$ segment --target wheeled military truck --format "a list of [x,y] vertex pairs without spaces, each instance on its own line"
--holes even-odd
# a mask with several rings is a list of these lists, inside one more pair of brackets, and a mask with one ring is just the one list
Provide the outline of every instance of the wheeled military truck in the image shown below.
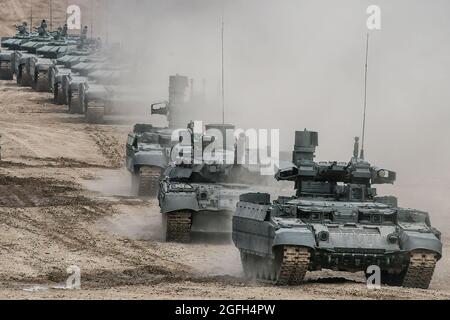
[[297,285],[301,283],[307,271],[326,269],[351,272],[366,271],[368,267],[374,265],[380,267],[382,284],[428,289],[436,263],[442,256],[442,244],[439,231],[432,227],[428,213],[413,209],[400,208],[395,197],[377,197],[374,185],[395,182],[396,172],[375,167],[358,155],[359,141],[355,140],[354,153],[349,162],[314,162],[314,155],[318,140],[318,133],[304,130],[296,133],[292,166],[278,171],[275,179],[295,182],[296,195],[280,197],[272,203],[268,194],[250,193],[241,195],[233,219],[233,241],[240,252],[244,272],[249,277],[281,285]]

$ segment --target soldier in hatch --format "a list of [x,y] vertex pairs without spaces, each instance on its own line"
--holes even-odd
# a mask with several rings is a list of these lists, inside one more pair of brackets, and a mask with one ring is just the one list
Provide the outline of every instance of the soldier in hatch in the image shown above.
[[18,31],[20,35],[27,35],[28,33],[27,26],[27,22],[23,22],[22,25],[16,26],[16,28]]

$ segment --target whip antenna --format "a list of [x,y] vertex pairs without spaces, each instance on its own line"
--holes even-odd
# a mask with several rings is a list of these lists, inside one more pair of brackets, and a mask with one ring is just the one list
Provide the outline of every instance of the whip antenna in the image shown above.
[[95,1],[91,0],[91,13],[90,26],[91,40],[93,37],[93,27],[94,11],[94,2]]
[[33,30],[33,5],[32,0],[30,0],[30,34]]
[[68,19],[68,11],[67,13],[68,9],[67,11],[69,4],[68,6],[68,1],[70,0],[66,0],[66,4],[65,15],[65,24],[67,23]]
[[224,12],[222,11],[221,32],[221,81],[222,109],[222,124],[225,124],[225,94],[224,73]]
[[51,0],[49,2],[50,19],[50,31],[53,31],[53,1]]
[[365,70],[365,74],[364,93],[364,110],[363,115],[362,136],[362,140],[360,156],[361,159],[364,159],[364,154],[365,138],[366,120],[367,100],[367,90],[368,70],[368,64],[369,44],[369,33],[367,33],[366,46]]

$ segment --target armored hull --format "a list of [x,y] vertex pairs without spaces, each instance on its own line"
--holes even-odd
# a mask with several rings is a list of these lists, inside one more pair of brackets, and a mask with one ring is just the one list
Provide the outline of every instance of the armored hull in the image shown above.
[[[432,228],[427,214],[416,210],[396,208],[381,203],[335,202],[296,198],[292,199],[280,198],[272,204],[265,204],[256,199],[266,198],[270,195],[257,195],[253,201],[244,195],[239,203],[233,220],[233,240],[241,252],[246,273],[259,279],[281,284],[297,284],[301,282],[307,270],[314,271],[325,269],[353,272],[366,271],[369,266],[375,265],[380,267],[382,284],[427,288],[431,279],[436,262],[441,257],[442,249],[439,232]],[[294,257],[301,260],[301,265],[291,269],[292,274],[284,275],[284,259]],[[290,252],[286,258],[284,255],[286,251]]]
[[159,198],[161,211],[166,218],[166,240],[176,242],[190,242],[192,234],[210,234],[219,235],[219,237],[228,237],[231,233],[231,226],[234,209],[239,199],[239,195],[248,190],[248,185],[220,183],[185,183],[166,180],[162,182]]

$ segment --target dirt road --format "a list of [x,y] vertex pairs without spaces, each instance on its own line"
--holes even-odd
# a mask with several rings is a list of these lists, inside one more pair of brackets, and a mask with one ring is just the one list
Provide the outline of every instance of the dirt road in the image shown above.
[[[325,272],[307,275],[307,283],[299,287],[274,287],[244,281],[237,251],[231,244],[197,244],[187,245],[164,243],[161,231],[161,219],[156,201],[138,199],[129,194],[130,179],[124,167],[123,150],[129,125],[108,124],[104,125],[86,125],[82,116],[68,115],[64,107],[51,104],[49,94],[39,94],[27,88],[19,88],[12,82],[0,81],[0,133],[2,137],[2,159],[0,169],[0,298],[24,298],[31,299],[54,298],[98,298],[102,299],[117,298],[170,299],[205,298],[232,299],[236,298],[257,299],[450,299],[449,255],[449,239],[445,238],[445,256],[439,263],[430,291],[387,287],[375,291],[367,289],[360,274],[350,275]],[[69,277],[65,269],[72,265],[78,266],[81,271],[81,290],[63,290],[58,288]]]

